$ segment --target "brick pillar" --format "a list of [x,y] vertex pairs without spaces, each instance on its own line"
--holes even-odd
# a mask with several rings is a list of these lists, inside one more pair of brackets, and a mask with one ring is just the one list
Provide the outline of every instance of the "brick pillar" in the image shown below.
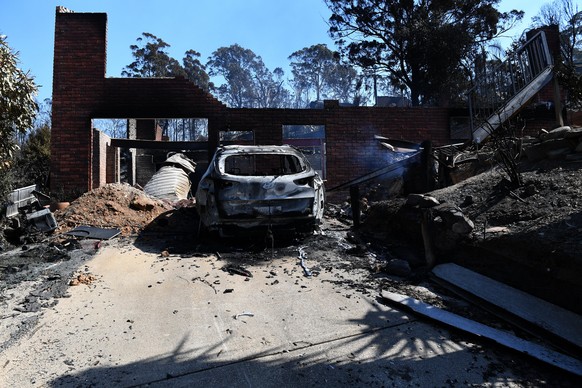
[[[151,140],[161,140],[161,136],[158,139],[157,136],[158,132],[157,131],[158,127],[156,121],[157,120],[152,120],[136,119],[136,139]],[[161,131],[160,134],[161,135]]]
[[69,197],[88,191],[92,188],[92,145],[93,135],[91,125],[91,113],[100,102],[103,95],[106,64],[106,41],[107,15],[103,13],[74,13],[62,7],[56,8],[53,78],[52,126],[51,145],[51,192],[62,192]]
[[106,183],[120,183],[120,150],[119,148],[108,145],[106,151]]

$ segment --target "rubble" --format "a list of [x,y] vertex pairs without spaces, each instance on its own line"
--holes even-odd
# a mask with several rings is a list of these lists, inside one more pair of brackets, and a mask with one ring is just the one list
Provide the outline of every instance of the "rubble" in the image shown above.
[[[337,288],[371,294],[381,289],[388,289],[424,300],[431,300],[444,309],[479,316],[479,312],[432,291],[425,274],[427,263],[421,225],[424,220],[432,251],[437,263],[447,260],[464,261],[468,266],[497,275],[505,280],[525,282],[524,286],[555,294],[543,296],[552,299],[559,295],[563,304],[572,310],[579,309],[579,287],[567,288],[581,279],[580,246],[582,194],[580,164],[557,158],[557,154],[546,153],[543,159],[533,162],[525,157],[519,167],[525,184],[517,189],[506,184],[502,170],[494,169],[447,188],[387,201],[362,200],[361,210],[366,214],[361,230],[350,230],[349,205],[330,205],[326,208],[324,230],[301,241],[302,245],[278,247],[246,241],[235,250],[205,236],[197,236],[197,214],[190,201],[182,200],[178,210],[165,201],[150,197],[140,190],[127,185],[112,184],[89,192],[71,203],[69,207],[54,212],[59,223],[58,234],[82,225],[93,225],[97,228],[121,230],[123,236],[138,234],[137,246],[143,242],[140,232],[156,226],[160,236],[171,235],[171,240],[156,248],[162,258],[159,262],[206,257],[213,254],[226,265],[217,265],[215,269],[243,276],[254,284],[260,275],[255,270],[255,277],[243,266],[254,261],[292,260],[295,265],[292,270],[282,271],[269,267],[269,286],[279,287],[292,276],[300,293],[311,276],[345,269],[370,273],[364,283],[342,278],[335,280]],[[68,260],[68,242],[60,240],[50,250],[27,244],[30,249],[19,252],[54,263]],[[37,310],[52,302],[30,294],[18,300],[17,311]],[[201,275],[183,279],[189,282],[202,282],[213,289],[215,295],[220,294],[213,284],[221,284],[222,293],[235,292],[223,278],[205,278]],[[27,266],[26,258],[20,257],[21,261],[2,262],[0,268],[3,275],[7,273],[22,274]],[[96,280],[90,273],[60,277],[68,285],[90,284]],[[578,139],[572,131],[562,130],[557,138],[538,138],[527,144],[539,144],[564,139]],[[175,238],[182,233],[185,237],[182,247]],[[188,219],[188,224],[179,222],[180,217]],[[310,268],[305,265],[308,251]],[[95,252],[97,246],[86,245]],[[52,282],[60,279],[51,274]],[[575,155],[576,146],[569,155]]]
[[148,196],[142,191],[127,184],[119,184],[115,183],[105,185],[84,194],[75,200],[64,210],[55,213],[57,219],[61,224],[57,230],[58,233],[63,233],[82,225],[104,228],[115,228],[120,229],[121,235],[125,236],[137,233],[145,228],[158,216],[173,209],[169,203]]
[[530,162],[534,162],[546,159],[564,159],[567,157],[570,159],[575,159],[581,155],[575,155],[582,152],[582,128],[573,128],[569,126],[562,126],[548,132],[543,130],[537,137],[529,137],[524,140],[523,152]]
[[70,280],[69,285],[72,286],[76,286],[81,284],[88,285],[89,285],[94,282],[97,278],[95,275],[89,274],[80,274]]
[[[580,313],[582,309],[577,301],[582,295],[579,290],[582,285],[582,247],[579,236],[582,231],[582,185],[582,165],[573,157],[578,155],[582,138],[582,128],[561,127],[555,130],[522,140],[523,154],[517,165],[523,184],[517,188],[509,181],[503,169],[494,167],[447,187],[422,194],[411,194],[406,199],[398,198],[371,203],[360,230],[361,234],[393,249],[405,245],[416,248],[426,246],[423,240],[421,224],[424,215],[428,214],[432,222],[427,227],[437,264],[448,261],[463,263],[478,271]],[[423,269],[423,264],[410,262],[413,276]],[[568,143],[567,154],[561,149]],[[470,161],[471,154],[462,156]],[[517,272],[524,276],[513,276]]]

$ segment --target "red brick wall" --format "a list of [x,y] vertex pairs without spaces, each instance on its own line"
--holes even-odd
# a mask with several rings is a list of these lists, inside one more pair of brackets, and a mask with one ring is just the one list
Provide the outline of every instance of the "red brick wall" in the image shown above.
[[56,11],[53,78],[52,126],[51,149],[51,190],[56,191],[88,191],[91,187],[92,165],[91,167],[92,147],[91,113],[96,101],[100,100],[103,93],[103,80],[105,76],[106,56],[106,14],[82,13],[84,14],[64,13]]
[[341,107],[328,103],[324,109],[227,109],[227,119],[230,130],[253,130],[255,134],[255,144],[282,144],[282,125],[325,125],[327,156],[327,175],[328,187],[332,187],[386,165],[388,152],[374,138],[374,134],[391,138],[419,142],[430,139],[436,146],[450,143],[449,130],[449,110],[445,108],[415,108]]
[[93,129],[93,139],[92,162],[92,188],[97,188],[107,183],[107,174],[108,148],[110,148],[110,137],[104,133],[96,129]]
[[[84,192],[104,183],[104,157],[92,158],[103,152],[98,144],[94,145],[91,118],[208,118],[210,155],[219,142],[219,132],[229,130],[254,131],[255,144],[282,144],[282,125],[324,125],[326,134],[328,188],[362,175],[385,164],[384,158],[387,154],[374,139],[374,135],[419,142],[430,139],[436,146],[449,143],[449,117],[452,111],[442,108],[339,107],[338,102],[326,101],[323,109],[230,109],[212,96],[184,78],[105,78],[107,15],[102,13],[62,13],[57,10],[55,31],[51,157],[51,189],[69,192]],[[107,173],[108,180],[115,174],[114,170]]]
[[106,183],[116,183],[120,182],[120,149],[116,147],[107,146],[106,153],[107,157],[106,166]]

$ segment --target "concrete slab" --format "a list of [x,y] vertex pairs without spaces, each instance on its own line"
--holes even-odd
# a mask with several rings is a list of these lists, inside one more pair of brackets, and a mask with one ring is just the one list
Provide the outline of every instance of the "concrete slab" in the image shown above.
[[[200,386],[277,386],[389,384],[402,385],[419,384],[423,386],[491,383],[519,387],[511,370],[503,368],[506,361],[498,361],[496,373],[489,374],[493,360],[500,360],[496,353],[459,340],[452,340],[448,332],[418,321],[342,284],[347,279],[364,275],[340,270],[322,271],[318,277],[305,277],[296,257],[285,257],[248,266],[253,278],[229,274],[221,269],[225,262],[212,255],[192,258],[164,257],[132,247],[120,249],[114,246],[107,246],[81,270],[98,276],[94,283],[70,288],[70,298],[63,299],[53,308],[46,310],[35,329],[0,356],[0,386]],[[246,312],[254,316],[236,316]]]

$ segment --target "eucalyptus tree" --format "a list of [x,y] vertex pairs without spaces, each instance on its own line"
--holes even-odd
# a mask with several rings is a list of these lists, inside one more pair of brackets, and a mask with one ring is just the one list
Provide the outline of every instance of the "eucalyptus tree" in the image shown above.
[[0,197],[10,190],[7,171],[12,167],[14,151],[17,149],[16,138],[19,133],[24,133],[33,126],[38,109],[38,105],[34,98],[39,90],[31,75],[19,68],[18,53],[12,50],[8,44],[6,36],[0,35],[0,42]]
[[329,33],[339,46],[342,53],[355,63],[365,68],[373,68],[386,74],[395,87],[408,90],[413,104],[446,104],[449,98],[465,87],[469,77],[468,70],[463,61],[484,43],[494,39],[508,30],[524,16],[522,11],[499,12],[496,7],[501,0],[451,0],[447,1],[423,0],[325,0],[332,13],[329,22]]
[[210,78],[206,71],[206,67],[199,59],[201,55],[200,53],[194,50],[188,50],[185,54],[183,61],[183,68],[187,78],[194,83],[204,90],[209,91],[211,87]]
[[[294,52],[289,57],[291,69],[293,76],[291,83],[296,91],[296,97],[305,101],[309,102],[310,98],[318,101],[322,99],[327,91],[327,86],[338,61],[337,54],[332,51],[324,44],[317,44]],[[313,92],[313,99],[311,97]]]
[[556,0],[552,2],[544,4],[540,9],[538,14],[532,18],[533,26],[538,27],[546,25],[556,25],[560,28],[561,48],[564,58],[567,63],[573,63],[578,60],[582,59],[580,56],[582,53],[582,10],[571,0]]
[[359,105],[365,101],[362,87],[366,78],[364,72],[359,72],[355,66],[342,61],[338,52],[331,51],[325,44],[316,44],[294,52],[287,58],[291,61],[290,65],[293,77],[290,82],[295,94],[295,107],[304,107],[312,101],[319,101],[323,99],[336,99],[342,102],[347,102]]
[[131,64],[127,65],[122,71],[122,76],[129,77],[161,77],[186,76],[184,69],[176,59],[172,58],[167,50],[171,46],[161,39],[150,33],[144,32],[141,37],[136,38],[138,43],[130,46],[134,60]]
[[546,25],[557,25],[560,31],[560,42],[562,57],[562,61],[557,64],[557,73],[559,82],[567,91],[567,97],[566,104],[569,108],[576,109],[582,108],[582,77],[580,70],[582,67],[582,10],[571,0],[556,0],[552,2],[544,4],[537,15],[532,19],[534,27],[540,27]]
[[271,72],[264,63],[261,57],[255,54],[252,50],[244,48],[237,44],[219,48],[213,52],[206,65],[209,70],[209,76],[221,78],[224,82],[213,88],[219,98],[231,107],[238,108],[248,107],[259,108],[284,107],[287,101],[289,93],[284,87],[283,70],[278,68]]

